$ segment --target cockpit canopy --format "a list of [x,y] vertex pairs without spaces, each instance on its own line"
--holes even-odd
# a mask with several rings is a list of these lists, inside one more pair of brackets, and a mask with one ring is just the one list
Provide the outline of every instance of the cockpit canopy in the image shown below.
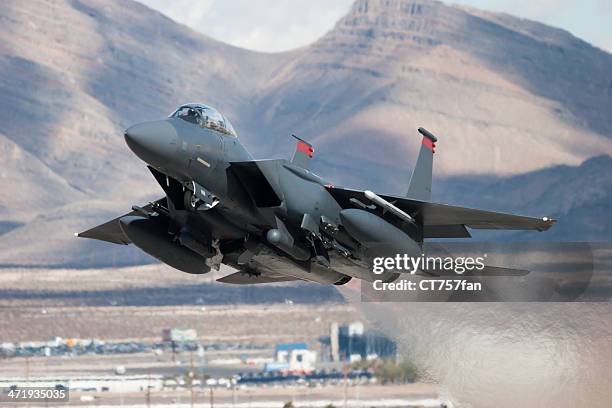
[[199,125],[199,126],[211,129],[232,137],[237,137],[237,135],[229,120],[214,108],[203,104],[187,104],[180,107],[169,116],[174,117]]

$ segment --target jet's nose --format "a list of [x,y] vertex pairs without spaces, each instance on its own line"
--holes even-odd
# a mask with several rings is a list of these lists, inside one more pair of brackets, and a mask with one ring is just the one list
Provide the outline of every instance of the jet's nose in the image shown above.
[[177,137],[176,131],[172,125],[163,119],[162,121],[145,122],[129,127],[124,133],[125,139],[128,146],[137,156],[147,163],[156,166],[163,166],[163,163],[167,163],[172,160],[172,155],[175,154],[174,144]]

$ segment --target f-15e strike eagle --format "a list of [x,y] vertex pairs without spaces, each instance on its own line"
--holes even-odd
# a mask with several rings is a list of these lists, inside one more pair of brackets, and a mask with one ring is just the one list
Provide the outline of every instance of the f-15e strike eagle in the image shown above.
[[392,270],[376,276],[371,267],[373,258],[401,254],[417,257],[422,256],[424,240],[428,238],[470,238],[469,229],[547,230],[555,221],[548,218],[534,218],[435,203],[431,202],[432,164],[437,138],[425,129],[417,129],[423,137],[417,163],[404,198],[336,187],[309,170],[314,151],[313,146],[298,137],[292,161],[281,159],[255,160],[240,142],[229,120],[212,107],[200,104],[185,104],[165,119],[137,124],[127,129],[124,135],[128,146],[147,166],[165,193],[165,197],[142,207],[134,206],[131,212],[76,235],[126,245],[132,243],[147,253],[178,270],[194,274],[203,274],[225,263],[238,271],[222,278],[219,282],[243,284],[299,280],[341,285],[352,279],[394,281],[399,275]]

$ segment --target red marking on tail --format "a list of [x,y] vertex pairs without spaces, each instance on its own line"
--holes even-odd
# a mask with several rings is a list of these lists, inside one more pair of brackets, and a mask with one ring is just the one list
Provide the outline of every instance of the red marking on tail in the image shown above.
[[308,144],[300,140],[300,141],[297,142],[296,150],[308,155],[311,159],[313,157],[314,149]]
[[431,140],[428,138],[424,137],[422,141],[422,144],[434,153],[435,153],[435,143]]

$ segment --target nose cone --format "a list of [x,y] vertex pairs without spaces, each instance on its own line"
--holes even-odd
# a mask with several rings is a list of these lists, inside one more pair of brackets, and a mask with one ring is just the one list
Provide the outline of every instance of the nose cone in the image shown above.
[[156,166],[162,166],[172,160],[172,157],[175,153],[174,143],[177,137],[176,131],[172,125],[165,120],[161,121],[146,122],[135,125],[127,129],[124,134],[126,142],[130,149],[140,158],[147,163]]

